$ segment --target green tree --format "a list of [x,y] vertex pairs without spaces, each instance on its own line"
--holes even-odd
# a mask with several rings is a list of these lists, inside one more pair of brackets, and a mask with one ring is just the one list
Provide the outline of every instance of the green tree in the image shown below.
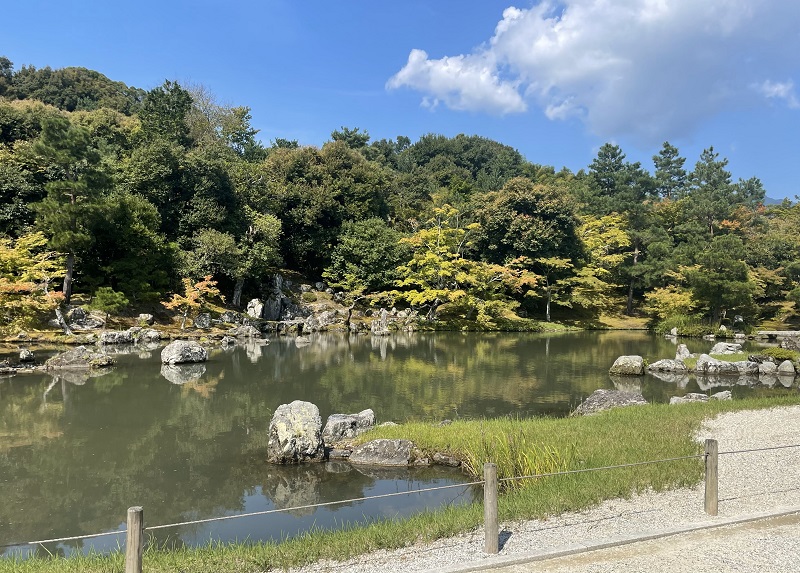
[[662,148],[657,155],[653,156],[655,171],[655,181],[656,191],[662,199],[671,200],[680,198],[684,195],[687,183],[687,174],[684,168],[685,158],[680,157],[678,149],[667,142],[664,142]]
[[160,138],[188,148],[190,141],[190,131],[187,119],[192,109],[193,100],[191,94],[177,82],[166,80],[163,85],[149,91],[144,99],[139,114],[144,137],[149,140]]
[[47,195],[37,206],[39,217],[37,226],[49,234],[51,247],[66,254],[66,272],[63,285],[65,303],[69,304],[72,293],[76,255],[85,254],[95,239],[88,230],[89,223],[96,214],[98,201],[110,184],[110,180],[100,169],[100,156],[92,146],[86,130],[72,126],[67,118],[53,118],[45,121],[41,135],[33,147],[35,153],[47,159],[59,171],[56,179],[46,185]]
[[110,314],[117,314],[129,305],[129,301],[123,293],[115,291],[110,287],[100,287],[95,292],[91,304],[92,307],[105,313],[105,321],[107,325]]

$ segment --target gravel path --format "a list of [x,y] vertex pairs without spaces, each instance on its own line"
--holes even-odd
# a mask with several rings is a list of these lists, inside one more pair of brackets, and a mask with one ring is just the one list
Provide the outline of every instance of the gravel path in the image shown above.
[[[532,551],[555,550],[579,543],[598,543],[611,538],[658,531],[674,526],[706,523],[768,511],[776,513],[800,508],[800,447],[719,456],[719,517],[710,517],[703,512],[703,486],[660,493],[646,493],[627,500],[615,499],[583,512],[566,514],[548,519],[501,524],[501,557],[523,555]],[[490,568],[492,557],[483,553],[483,530],[431,543],[393,551],[380,551],[346,562],[324,562],[292,571],[296,573],[318,572],[384,572],[399,573],[440,570],[483,561]],[[707,422],[697,437],[700,442],[713,437],[719,441],[719,452],[800,444],[800,406],[729,413]],[[764,548],[763,541],[758,535],[741,534],[725,551],[738,551],[740,558],[735,562],[745,562],[755,554],[756,548]],[[620,570],[661,570],[658,560],[642,569],[625,566]],[[762,565],[751,570],[762,573],[771,570]],[[593,571],[611,571],[612,569],[578,569]],[[717,570],[746,571],[750,569],[722,569]],[[712,530],[702,535],[715,535]]]

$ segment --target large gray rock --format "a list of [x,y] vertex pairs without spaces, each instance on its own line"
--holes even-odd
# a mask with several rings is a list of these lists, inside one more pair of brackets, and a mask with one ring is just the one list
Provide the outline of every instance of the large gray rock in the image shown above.
[[161,334],[158,330],[147,328],[142,330],[138,333],[137,342],[158,342],[161,338]]
[[367,409],[355,414],[334,414],[330,415],[326,423],[322,432],[322,439],[325,444],[331,444],[344,439],[352,438],[374,427],[375,423],[375,415],[372,409]]
[[105,320],[99,314],[95,315],[88,313],[81,307],[74,307],[67,312],[65,317],[69,325],[72,330],[89,330],[101,328],[105,325]]
[[114,364],[113,360],[110,356],[90,350],[83,346],[79,346],[73,349],[55,356],[49,359],[44,363],[47,370],[66,369],[91,369],[108,367]]
[[130,344],[134,342],[134,334],[130,329],[125,331],[105,331],[101,333],[98,342],[100,344]]
[[725,354],[735,354],[741,352],[742,346],[741,344],[735,343],[719,342],[713,346],[709,353],[710,354],[724,355]]
[[758,364],[759,374],[762,375],[772,375],[777,374],[778,367],[774,362],[768,361],[764,361]]
[[587,415],[596,413],[614,408],[640,405],[644,405],[648,403],[641,394],[622,392],[617,390],[603,389],[597,389],[590,396],[579,405],[573,413],[573,415]]
[[792,362],[788,360],[785,360],[778,365],[777,370],[779,375],[793,375],[796,373],[795,368]]
[[365,443],[353,450],[348,460],[353,464],[387,466],[407,466],[412,463],[414,446],[412,441],[399,439],[397,440],[383,439],[379,439]]
[[195,327],[201,329],[207,329],[211,328],[212,322],[210,313],[200,313],[195,318],[193,322]]
[[259,299],[252,299],[248,304],[246,308],[246,314],[253,318],[260,319],[264,316],[264,306],[263,302]]
[[628,356],[621,356],[616,359],[609,371],[609,374],[626,376],[631,375],[644,375],[644,362],[641,356],[633,355]]
[[688,393],[683,396],[674,396],[670,398],[670,404],[677,404],[695,402],[707,402],[709,399],[706,394],[696,393]]
[[267,449],[267,458],[269,462],[277,464],[291,464],[312,461],[321,461],[324,453],[323,443],[321,437],[321,419],[318,407],[310,402],[296,400],[288,404],[282,404],[276,409],[269,426],[269,433]]
[[723,390],[725,391],[716,392],[710,396],[710,400],[727,401],[732,400],[732,394],[730,390]]
[[261,333],[258,329],[252,326],[248,325],[240,325],[232,328],[227,331],[227,335],[231,337],[240,338],[245,338],[260,337]]
[[175,340],[166,346],[161,353],[161,360],[163,364],[197,363],[206,361],[208,357],[208,353],[204,347],[195,341]]
[[682,361],[692,356],[690,352],[689,353],[688,347],[684,344],[679,344],[676,350],[675,361]]
[[780,343],[780,347],[791,350],[800,350],[800,337],[785,337]]
[[697,361],[695,368],[695,371],[700,374],[736,375],[739,375],[740,371],[736,364],[737,363],[717,360],[706,354],[701,354]]
[[687,368],[682,360],[662,359],[646,366],[648,371],[663,372],[687,372]]
[[34,353],[29,349],[21,349],[19,356],[19,362],[24,363],[33,362],[35,359]]
[[147,313],[143,313],[138,315],[137,320],[140,325],[144,325],[151,326],[154,324],[154,315]]

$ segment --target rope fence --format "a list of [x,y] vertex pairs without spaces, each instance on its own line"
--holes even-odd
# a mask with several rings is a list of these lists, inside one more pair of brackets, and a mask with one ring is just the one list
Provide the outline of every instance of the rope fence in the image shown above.
[[200,524],[316,508],[451,489],[484,485],[485,553],[498,553],[499,526],[498,521],[498,483],[569,475],[634,467],[703,458],[705,467],[705,485],[704,508],[708,515],[717,515],[718,505],[718,456],[798,448],[800,444],[783,445],[769,447],[726,451],[718,452],[718,442],[713,439],[706,439],[704,453],[693,455],[590,468],[503,478],[497,479],[497,466],[492,463],[484,464],[483,480],[354,498],[260,511],[144,527],[142,507],[132,507],[128,509],[126,529],[122,530],[0,545],[0,549],[4,548],[67,542],[107,536],[126,534],[126,558],[125,573],[142,573],[142,558],[145,532],[175,527]]

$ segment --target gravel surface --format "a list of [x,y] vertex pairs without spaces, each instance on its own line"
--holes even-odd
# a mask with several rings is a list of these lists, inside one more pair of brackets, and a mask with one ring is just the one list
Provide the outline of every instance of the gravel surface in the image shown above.
[[[800,406],[730,413],[707,422],[697,437],[701,443],[708,437],[719,441],[719,514],[715,519],[703,512],[703,486],[660,493],[646,493],[627,500],[616,498],[584,512],[565,514],[545,520],[501,524],[501,556],[523,555],[532,551],[555,550],[579,543],[599,543],[612,538],[660,531],[670,527],[706,523],[768,511],[776,513],[800,508],[800,482],[797,477],[800,466],[800,447],[736,454],[723,454],[730,451],[800,444]],[[483,530],[400,550],[375,552],[347,562],[324,562],[292,571],[299,573],[315,571],[378,572],[398,573],[431,571],[484,561],[489,568],[492,556],[483,553]],[[765,546],[761,536],[743,533],[725,548],[726,554],[735,550],[740,557],[721,557],[716,570],[763,572],[777,569],[765,568],[763,562],[750,569],[720,567],[720,563],[752,561]],[[578,569],[590,571],[631,570],[661,570],[662,562],[655,560],[651,564],[633,568],[629,565],[616,569]],[[716,535],[712,529],[702,535]],[[535,570],[542,570],[539,562]]]

